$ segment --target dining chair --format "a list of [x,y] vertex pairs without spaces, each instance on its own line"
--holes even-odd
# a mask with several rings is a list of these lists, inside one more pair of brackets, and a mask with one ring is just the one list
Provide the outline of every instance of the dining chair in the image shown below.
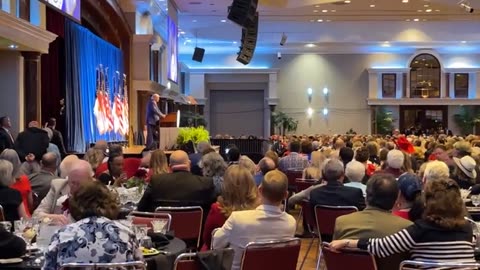
[[418,261],[406,260],[401,262],[399,270],[403,270],[424,269],[460,269],[464,270],[469,269],[479,269],[480,267],[480,263],[469,263],[447,262],[436,262]]
[[357,249],[343,249],[339,251],[341,252],[330,250],[329,243],[325,242],[322,245],[322,253],[326,264],[326,268],[329,270],[359,269],[366,270],[377,270],[375,258],[372,254],[366,251]]
[[217,265],[216,265],[214,269],[225,269],[220,266],[226,265],[231,266],[233,261],[234,251],[230,247],[225,249],[220,249],[212,251],[201,252],[193,253],[183,253],[178,256],[175,260],[173,270],[200,270],[204,269],[204,268],[198,258],[204,256],[209,256],[206,254],[211,254],[212,257],[220,258],[222,259],[215,262],[221,265]]
[[132,261],[134,262],[112,263],[70,263],[64,264],[60,266],[59,270],[79,269],[98,270],[102,269],[109,270],[117,269],[120,270],[130,270],[128,269],[137,270],[146,270],[146,264],[142,261]]
[[136,224],[134,225],[141,224],[146,225],[150,228],[153,228],[152,221],[155,220],[160,219],[167,220],[167,224],[166,224],[165,228],[167,232],[171,230],[170,229],[172,220],[171,214],[166,213],[146,212],[134,211],[129,214],[132,218],[132,224]]
[[0,205],[0,221],[5,221],[5,219],[4,210],[2,205]]
[[244,252],[242,257],[240,270],[260,270],[271,269],[294,270],[297,268],[297,263],[300,251],[301,241],[299,238],[291,238],[283,240],[277,240],[257,242],[252,242],[246,245]]
[[171,215],[171,223],[170,230],[172,230],[177,238],[184,240],[187,244],[187,248],[193,248],[198,249],[200,244],[203,223],[203,211],[202,207],[198,206],[170,207],[160,206],[156,208],[155,213],[166,213]]

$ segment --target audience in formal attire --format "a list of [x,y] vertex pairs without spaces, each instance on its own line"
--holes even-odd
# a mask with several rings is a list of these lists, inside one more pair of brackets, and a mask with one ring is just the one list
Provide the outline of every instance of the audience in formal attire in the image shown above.
[[28,128],[23,131],[24,132],[19,133],[15,142],[15,149],[19,156],[21,161],[40,161],[42,157],[47,151],[48,146],[50,141],[46,132],[40,128],[38,122],[33,121],[29,123]]
[[235,145],[232,144],[227,146],[225,151],[226,151],[227,162],[228,166],[235,164],[238,164],[241,154],[239,148]]
[[221,193],[224,180],[224,175],[227,168],[227,164],[226,163],[221,155],[215,152],[212,152],[207,154],[202,157],[200,163],[199,163],[202,170],[203,176],[208,177],[213,179],[216,195]]
[[110,152],[109,157],[107,162],[107,166],[108,170],[102,173],[98,178],[99,181],[106,185],[120,186],[128,180],[126,174],[124,170],[124,158],[122,153],[114,152]]
[[392,174],[395,178],[397,178],[402,174],[405,172],[402,169],[404,162],[405,157],[402,151],[394,149],[395,150],[390,150],[387,155],[387,157],[386,168],[379,172]]
[[365,175],[363,180],[362,181],[365,185],[367,181],[368,181],[369,177],[373,175],[377,170],[377,168],[374,164],[369,161],[369,156],[370,154],[367,148],[362,146],[356,150],[354,159],[359,162],[363,164],[365,168]]
[[22,202],[24,206],[26,215],[29,216],[31,215],[31,210],[33,210],[33,197],[31,185],[27,175],[23,174],[21,170],[21,164],[18,155],[15,150],[11,149],[5,149],[0,155],[0,159],[7,160],[13,165],[13,169],[12,176],[14,180],[13,184],[10,187],[19,191],[22,198]]
[[189,154],[189,158],[191,162],[192,165],[191,172],[196,175],[202,176],[202,170],[199,166],[199,163],[204,155],[208,153],[204,153],[206,152],[204,151],[212,149],[213,150],[209,142],[203,141],[202,141],[198,143],[197,148],[197,152],[195,153]]
[[349,147],[342,147],[339,151],[339,155],[340,159],[343,163],[346,166],[349,162],[353,160],[354,156],[354,151]]
[[299,153],[300,151],[301,145],[299,141],[292,141],[289,146],[289,152],[288,156],[281,158],[279,162],[279,168],[280,170],[285,172],[289,170],[296,170],[301,171],[307,167],[308,166],[308,162],[307,158]]
[[399,192],[397,200],[394,209],[393,214],[400,217],[404,218],[408,220],[414,221],[421,218],[421,214],[414,210],[412,212],[412,208],[417,201],[420,200],[421,192],[422,190],[421,181],[415,174],[407,173],[403,173],[398,179]]
[[296,226],[295,218],[280,209],[283,200],[287,198],[288,194],[288,181],[286,175],[276,169],[266,174],[262,183],[259,188],[259,193],[261,200],[261,205],[254,210],[234,211],[219,230],[217,230],[213,237],[213,248],[217,249],[229,246],[234,249],[234,257],[232,270],[239,270],[244,249],[248,243],[255,241],[277,240],[294,237]]
[[[366,201],[367,207],[362,211],[338,217],[336,220],[333,238],[334,240],[343,239],[349,239],[372,238],[388,236],[408,227],[412,224],[412,222],[390,214],[393,207],[399,190],[395,178],[389,174],[376,174],[371,177],[367,183],[367,192]],[[402,260],[408,259],[408,254],[404,253],[388,259],[375,258],[379,270],[385,270],[398,269],[399,265]]]
[[149,175],[158,175],[163,174],[171,172],[170,171],[168,167],[168,162],[167,157],[164,151],[159,149],[152,152],[150,157],[149,168]]
[[143,258],[139,245],[134,233],[128,228],[118,222],[112,221],[118,217],[119,207],[116,196],[108,190],[104,185],[96,181],[82,184],[77,191],[69,199],[69,207],[71,215],[76,222],[61,228],[52,236],[51,242],[45,255],[45,263],[43,269],[48,270],[58,269],[62,265],[68,263],[117,263],[142,260]]
[[305,155],[306,156],[308,161],[311,161],[311,155],[313,151],[313,146],[310,140],[303,140],[301,143],[301,154]]
[[8,116],[4,116],[0,118],[0,152],[4,150],[5,149],[13,149],[14,147],[14,139],[10,131],[11,127],[11,122],[9,117]]
[[204,226],[203,235],[203,241],[204,245],[202,250],[206,250],[210,248],[211,242],[211,238],[213,230],[222,226],[233,211],[251,210],[256,208],[258,206],[259,202],[257,194],[257,189],[250,172],[246,169],[237,165],[231,165],[225,172],[222,191],[217,201],[211,207]]
[[344,167],[341,161],[334,159],[330,159],[325,162],[322,175],[327,184],[316,188],[312,189],[310,193],[310,203],[312,206],[319,205],[342,206],[353,206],[362,211],[365,207],[365,199],[362,190],[358,188],[345,186],[343,185],[344,175]]
[[321,179],[321,166],[325,160],[325,159],[324,155],[320,152],[316,151],[311,153],[311,157],[309,166],[304,169],[302,175],[302,179],[317,180]]
[[358,188],[363,191],[362,192],[364,197],[366,196],[366,185],[362,183],[363,178],[364,180],[365,174],[365,166],[361,163],[355,160],[351,160],[346,166],[345,171],[345,175],[349,182],[344,184],[345,186],[350,187]]
[[247,169],[252,175],[252,176],[255,175],[257,168],[256,164],[247,156],[246,155],[242,155],[239,160],[238,165],[242,167]]
[[[474,185],[476,181],[477,173],[475,169],[476,167],[476,162],[470,155],[466,155],[460,158],[452,157],[455,163],[455,167],[451,176],[452,179],[456,181],[460,188],[465,189],[469,189]],[[463,153],[461,150],[457,153]]]
[[26,218],[28,217],[26,213],[21,194],[19,191],[10,187],[15,181],[13,177],[13,165],[9,161],[0,159],[0,204],[3,208],[5,220],[13,223],[15,220],[19,220],[21,217]]
[[441,161],[436,160],[426,163],[424,174],[422,181],[425,183],[430,181],[435,180],[446,178],[449,178],[450,174],[448,165]]
[[438,179],[434,181],[428,181],[424,190],[425,204],[425,208],[422,219],[418,220],[412,225],[394,234],[379,238],[360,238],[359,240],[345,239],[331,242],[331,247],[335,249],[340,249],[348,247],[358,248],[367,250],[374,255],[380,257],[387,257],[397,253],[410,252],[411,259],[416,260],[439,262],[475,262],[472,240],[473,235],[471,224],[465,219],[466,213],[464,203],[461,197],[460,190],[456,182],[449,179]]
[[202,177],[194,175],[190,172],[191,163],[186,152],[182,151],[174,151],[170,157],[170,165],[171,173],[158,175],[153,175],[137,207],[138,211],[146,211],[153,212],[159,206],[185,206],[198,205],[203,207],[205,215],[207,213],[211,204],[216,201],[215,191],[215,187],[211,178]]
[[52,220],[53,223],[65,225],[72,222],[72,218],[69,206],[69,198],[77,192],[82,184],[93,180],[93,171],[88,161],[80,160],[74,156],[67,156],[62,162],[60,166],[61,172],[61,176],[66,178],[56,179],[52,180],[50,190],[33,213],[33,217],[42,219],[46,217]]
[[259,186],[263,180],[264,177],[266,173],[275,169],[276,167],[274,162],[271,158],[267,157],[263,157],[259,162],[257,166],[257,171],[255,175],[254,174],[254,178],[256,186]]
[[36,209],[48,192],[50,188],[52,180],[58,178],[56,174],[57,172],[57,156],[53,153],[47,153],[43,155],[41,162],[41,171],[37,173],[32,174],[28,176],[31,185],[32,191],[34,194],[34,202],[33,209]]
[[26,252],[26,242],[21,238],[15,235],[11,232],[5,229],[5,227],[0,225],[0,259],[21,258]]
[[55,144],[58,148],[61,156],[61,158],[63,158],[67,155],[65,145],[64,147],[64,142],[62,134],[59,130],[56,129],[57,120],[54,118],[49,118],[48,122],[47,123],[47,127],[51,129],[53,133],[53,135],[51,139],[51,143]]
[[378,166],[382,165],[381,164],[381,162],[379,156],[378,157],[379,151],[379,146],[376,142],[372,141],[366,144],[366,147],[369,153],[369,161]]

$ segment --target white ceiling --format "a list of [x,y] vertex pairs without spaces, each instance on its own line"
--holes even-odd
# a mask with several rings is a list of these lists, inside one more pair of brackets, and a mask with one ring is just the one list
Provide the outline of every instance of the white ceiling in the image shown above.
[[[320,0],[260,0],[259,10],[260,18],[259,33],[256,53],[273,53],[280,51],[287,53],[302,53],[307,52],[326,53],[409,52],[421,48],[434,48],[442,52],[472,53],[480,49],[480,0],[470,0],[472,6],[479,10],[471,14],[460,8],[457,0],[409,0],[409,3],[402,3],[402,0],[352,0],[348,5],[342,1]],[[180,54],[190,54],[195,46],[204,47],[208,53],[234,53],[238,51],[241,29],[227,19],[227,9],[233,0],[174,0],[179,11],[180,47]],[[278,44],[283,32],[288,36],[287,44],[283,47]],[[305,47],[309,43],[313,43],[314,47]]]

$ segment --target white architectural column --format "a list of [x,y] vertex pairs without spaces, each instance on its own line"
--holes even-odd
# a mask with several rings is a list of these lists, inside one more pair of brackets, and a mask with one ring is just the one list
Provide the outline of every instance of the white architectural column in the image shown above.
[[401,72],[397,72],[396,75],[396,98],[403,98],[403,73]]
[[449,74],[449,78],[448,93],[448,97],[453,98],[455,98],[454,84],[455,78],[455,73],[451,72]]
[[276,73],[269,73],[268,91],[264,108],[264,134],[266,135],[270,134],[271,126],[272,124],[270,120],[271,120],[271,113],[270,106],[273,105],[278,105],[277,86],[278,74]]
[[381,77],[377,71],[377,70],[372,69],[368,69],[369,81],[369,85],[368,98],[370,99],[374,99],[381,98],[381,89],[379,89],[379,81],[380,79],[381,81]]
[[440,74],[440,96],[441,98],[448,97],[449,92],[448,91],[448,86],[446,84],[445,75],[446,73],[442,70]]

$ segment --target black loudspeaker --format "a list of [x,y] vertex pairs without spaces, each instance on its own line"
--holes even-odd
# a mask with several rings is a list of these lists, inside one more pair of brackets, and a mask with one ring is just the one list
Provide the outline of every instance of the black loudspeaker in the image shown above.
[[252,24],[254,22],[258,4],[258,0],[234,0],[228,11],[228,19],[241,26],[245,28]]
[[240,51],[236,60],[241,63],[245,65],[249,64],[254,54],[256,46],[258,33],[258,29],[259,17],[257,12],[252,23],[248,27],[242,29],[242,35]]
[[202,62],[204,57],[205,51],[205,49],[203,48],[195,47],[194,53],[192,59],[193,60],[198,62]]

